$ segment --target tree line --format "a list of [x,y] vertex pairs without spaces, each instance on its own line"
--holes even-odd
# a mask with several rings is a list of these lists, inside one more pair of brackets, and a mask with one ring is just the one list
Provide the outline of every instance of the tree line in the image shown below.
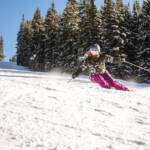
[[[130,5],[124,5],[122,0],[116,0],[116,3],[112,0],[105,0],[99,11],[95,4],[95,0],[80,0],[80,3],[76,0],[68,0],[64,10],[60,15],[56,11],[54,1],[48,10],[44,20],[38,7],[32,20],[25,20],[24,15],[23,15],[19,31],[17,37],[17,64],[31,68],[34,71],[49,71],[55,68],[61,68],[63,71],[72,72],[77,69],[79,62],[78,57],[83,56],[90,44],[96,43],[100,45],[103,53],[118,57],[124,57],[127,61],[148,69],[150,68],[150,0],[145,0],[141,6],[137,0],[135,0],[131,11]],[[107,64],[108,71],[117,78],[128,80],[133,79],[139,82],[146,82],[150,83],[150,76],[148,72],[139,69],[124,63],[120,65]]]

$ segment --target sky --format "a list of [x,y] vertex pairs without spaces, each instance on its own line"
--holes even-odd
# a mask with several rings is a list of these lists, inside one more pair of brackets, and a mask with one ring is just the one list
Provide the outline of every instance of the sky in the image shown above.
[[[32,19],[37,8],[38,8],[41,10],[41,14],[43,18],[45,18],[47,11],[51,6],[51,3],[54,1],[56,9],[58,13],[62,13],[66,5],[67,1],[68,0],[0,0],[0,34],[3,38],[4,42],[4,55],[6,56],[4,60],[4,61],[8,61],[12,56],[16,54],[17,33],[18,33],[20,25],[22,18],[23,13],[24,15],[26,20],[32,20]],[[103,0],[96,0],[95,3],[98,9],[101,7],[99,6],[103,4]],[[132,5],[134,0],[124,0],[124,4],[130,3],[130,5]],[[143,0],[139,0],[141,4],[142,1]]]

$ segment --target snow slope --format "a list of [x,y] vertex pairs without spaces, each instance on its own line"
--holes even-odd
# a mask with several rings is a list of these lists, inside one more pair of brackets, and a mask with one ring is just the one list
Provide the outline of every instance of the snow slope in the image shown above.
[[32,72],[26,68],[18,66],[12,63],[2,62],[0,64],[0,150],[150,150],[150,85],[146,84],[136,84],[132,82],[119,81],[121,82],[129,87],[134,89],[135,93],[103,89],[98,86],[97,84],[91,83],[88,77],[82,76],[68,83],[68,81],[72,76],[68,74]]

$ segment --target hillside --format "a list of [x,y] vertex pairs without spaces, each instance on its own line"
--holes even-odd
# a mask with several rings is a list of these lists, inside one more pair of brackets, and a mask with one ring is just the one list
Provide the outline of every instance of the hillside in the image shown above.
[[33,72],[24,67],[18,66],[12,63],[4,62],[0,62],[0,149],[3,150],[149,150],[150,146],[150,91],[150,84],[138,84],[131,82],[119,81],[132,89],[136,92],[126,92],[113,90],[101,89],[98,85],[91,82],[88,77],[82,76],[70,82],[67,81],[72,77],[68,74],[62,74],[58,72],[47,73],[37,72]]

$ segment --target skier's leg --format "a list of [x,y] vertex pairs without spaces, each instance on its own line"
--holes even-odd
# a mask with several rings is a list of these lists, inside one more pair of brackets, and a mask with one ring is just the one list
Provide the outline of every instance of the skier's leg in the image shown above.
[[110,87],[114,87],[119,90],[129,91],[129,89],[125,86],[118,82],[114,79],[113,79],[111,75],[107,72],[107,74],[106,72],[103,76],[106,81],[112,86]]
[[92,81],[99,84],[102,88],[109,88],[112,87],[108,84],[107,80],[106,82],[102,75],[96,74],[97,75],[92,75],[91,78]]

